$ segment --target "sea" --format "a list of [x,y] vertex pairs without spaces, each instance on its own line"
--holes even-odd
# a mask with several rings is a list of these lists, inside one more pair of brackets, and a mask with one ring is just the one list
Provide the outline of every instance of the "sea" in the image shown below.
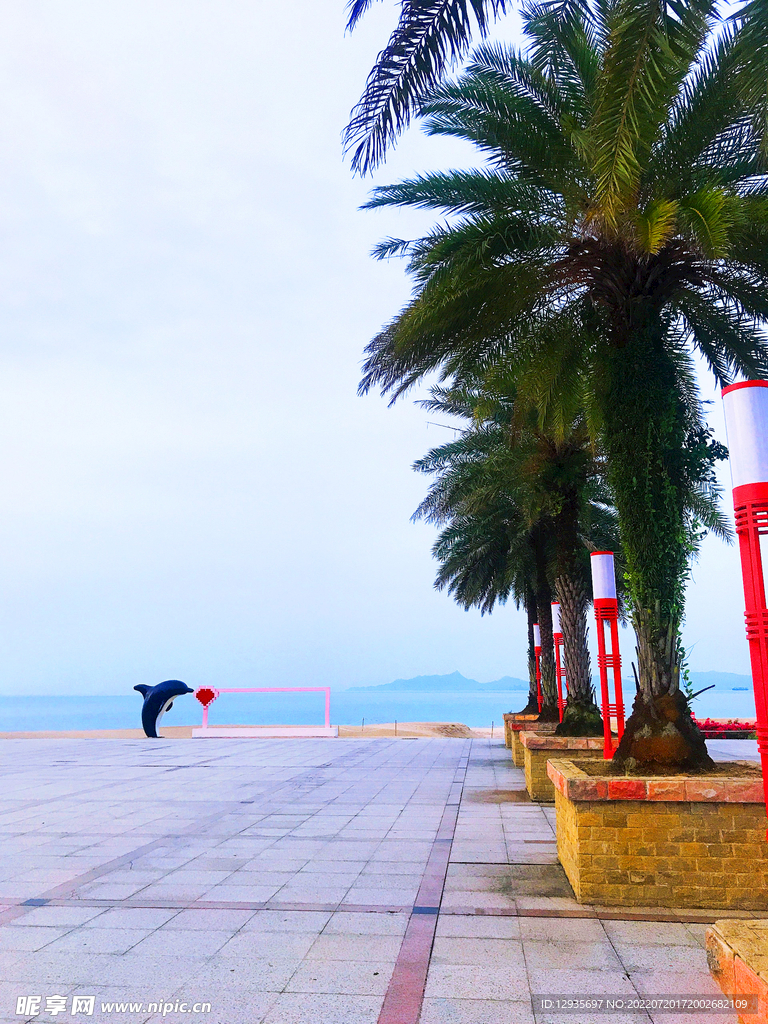
[[[528,698],[525,690],[423,692],[368,689],[331,689],[331,724],[354,725],[420,721],[458,722],[473,727],[501,726],[503,713],[521,710]],[[125,729],[140,727],[142,699],[137,692],[123,695],[107,696],[0,696],[0,732],[27,731]],[[221,694],[209,710],[209,725],[322,724],[324,720],[324,693]],[[696,717],[755,719],[754,697],[751,689],[711,690],[694,699],[693,708]],[[164,725],[200,725],[202,716],[201,706],[191,694],[178,698],[163,720]],[[631,704],[632,692],[625,688],[625,696]]]

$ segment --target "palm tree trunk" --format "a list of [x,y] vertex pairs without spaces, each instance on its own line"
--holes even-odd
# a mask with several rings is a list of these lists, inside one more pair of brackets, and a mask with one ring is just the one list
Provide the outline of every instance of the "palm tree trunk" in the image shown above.
[[625,343],[611,353],[606,366],[609,385],[603,397],[604,437],[609,459],[609,479],[615,498],[627,567],[627,580],[638,644],[638,693],[614,761],[629,772],[660,766],[664,769],[700,770],[712,765],[703,737],[691,716],[687,700],[678,687],[678,627],[682,614],[689,555],[685,514],[687,460],[685,415],[674,366],[656,332],[636,329],[628,332]]
[[582,545],[579,533],[581,502],[579,491],[574,487],[563,492],[562,506],[555,520],[557,575],[555,586],[559,603],[567,686],[567,706],[563,720],[558,726],[557,734],[570,736],[598,735],[602,734],[602,716],[596,704],[591,679],[591,665],[587,637],[587,611],[588,599],[580,571],[578,552]]
[[594,689],[591,678],[591,666],[587,638],[587,594],[578,578],[562,575],[556,579],[556,588],[560,609],[560,616],[563,635],[563,647],[567,684],[567,705],[563,720],[556,730],[558,735],[582,736],[587,735],[601,735],[603,730],[602,715],[596,703]]
[[518,714],[538,714],[538,700],[534,644],[534,633],[533,628],[537,615],[535,598],[530,591],[524,600],[527,617],[528,635],[528,664],[529,680],[528,703]]
[[552,631],[551,592],[548,586],[542,586],[537,591],[537,603],[538,619],[541,641],[540,669],[543,704],[539,720],[546,721],[559,721],[559,713],[557,699],[556,668]]

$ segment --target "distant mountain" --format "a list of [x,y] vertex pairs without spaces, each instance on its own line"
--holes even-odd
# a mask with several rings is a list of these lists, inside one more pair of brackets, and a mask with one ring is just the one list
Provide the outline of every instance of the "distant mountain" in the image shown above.
[[[417,676],[409,679],[399,679],[389,683],[374,686],[350,687],[349,691],[373,691],[451,692],[527,691],[529,682],[518,678],[506,676],[488,683],[482,683],[466,677],[457,671],[450,674]],[[720,691],[746,687],[752,689],[752,676],[732,673],[710,671],[708,672],[691,672],[691,678],[695,691],[714,684],[715,688]],[[625,705],[629,687],[634,695],[634,680],[626,677],[623,681],[625,693]],[[599,694],[599,677],[594,677],[593,681]]]
[[529,687],[529,681],[514,677],[504,676],[497,680],[483,684],[477,684],[480,690],[494,691],[499,690],[523,690],[527,691]]
[[455,692],[509,690],[528,690],[528,682],[512,677],[506,676],[493,682],[482,684],[475,680],[465,677],[457,671],[451,674],[439,675],[419,676],[408,679],[399,679],[390,683],[364,687],[350,687],[351,691],[370,690],[389,690],[431,692]]
[[691,672],[691,680],[695,691],[714,684],[715,688],[719,690],[730,690],[734,688],[752,688],[752,675],[745,675],[712,671],[706,672]]

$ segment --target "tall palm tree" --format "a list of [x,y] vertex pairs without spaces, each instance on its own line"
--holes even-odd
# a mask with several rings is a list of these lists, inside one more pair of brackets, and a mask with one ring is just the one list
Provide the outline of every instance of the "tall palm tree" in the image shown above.
[[[441,564],[436,586],[447,585],[460,603],[490,611],[496,599],[505,599],[511,591],[527,605],[530,632],[532,614],[544,623],[542,653],[547,648],[551,619],[550,604],[554,589],[560,603],[564,634],[569,706],[561,731],[567,734],[598,734],[602,729],[601,715],[594,700],[586,635],[588,548],[617,543],[615,518],[600,478],[601,465],[592,452],[579,417],[561,441],[540,431],[529,412],[521,415],[510,397],[488,389],[446,391],[435,387],[427,408],[465,417],[473,422],[456,440],[434,449],[414,467],[437,477],[416,515],[446,526],[433,549]],[[556,716],[556,684],[546,652],[542,674],[547,718]]]
[[761,332],[768,317],[768,176],[754,107],[748,106],[743,87],[743,41],[736,27],[726,27],[711,49],[712,4],[680,0],[673,15],[661,4],[585,2],[565,21],[542,5],[529,9],[527,28],[531,44],[526,56],[501,47],[482,47],[459,81],[440,87],[423,106],[428,132],[470,139],[489,159],[486,169],[426,175],[375,191],[369,206],[414,206],[441,210],[450,219],[416,242],[388,240],[377,255],[408,254],[417,289],[411,304],[371,343],[361,390],[377,385],[396,397],[432,369],[455,377],[504,359],[514,372],[555,394],[567,392],[575,380],[587,381],[619,519],[627,567],[628,592],[638,643],[639,694],[616,760],[631,769],[649,761],[695,768],[711,764],[679,684],[679,635],[696,507],[718,529],[723,523],[711,514],[712,462],[723,455],[703,427],[690,352],[699,351],[720,384],[768,372],[768,356]]

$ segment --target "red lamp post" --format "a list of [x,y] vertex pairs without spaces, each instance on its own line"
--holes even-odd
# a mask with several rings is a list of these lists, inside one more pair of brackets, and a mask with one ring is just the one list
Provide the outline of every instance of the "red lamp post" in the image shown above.
[[768,537],[768,381],[737,382],[722,391],[732,479],[736,529],[739,541],[745,603],[746,633],[749,645],[756,711],[758,747],[761,759],[765,797],[768,805],[768,637],[768,609],[766,602],[764,567],[768,554],[764,545]]
[[535,668],[537,691],[538,712],[541,713],[543,705],[543,697],[541,685],[541,678],[540,659],[542,647],[541,643],[540,628],[538,624],[533,624],[534,642]]
[[[618,628],[618,606],[615,581],[614,556],[612,552],[592,552],[591,557],[591,566],[593,589],[593,599],[597,630],[598,652],[598,663],[600,674],[602,711],[604,726],[604,759],[610,759],[614,752],[611,730],[611,716],[616,715],[619,741],[624,733],[624,711],[621,678],[621,664]],[[610,701],[608,668],[613,668],[614,702]]]
[[[562,723],[566,702],[563,695],[563,684],[566,675],[563,658],[563,649],[564,641],[560,621],[560,606],[558,602],[551,602],[552,616],[553,642],[555,651],[558,694],[557,698],[559,718]],[[567,681],[565,690],[567,694]]]

